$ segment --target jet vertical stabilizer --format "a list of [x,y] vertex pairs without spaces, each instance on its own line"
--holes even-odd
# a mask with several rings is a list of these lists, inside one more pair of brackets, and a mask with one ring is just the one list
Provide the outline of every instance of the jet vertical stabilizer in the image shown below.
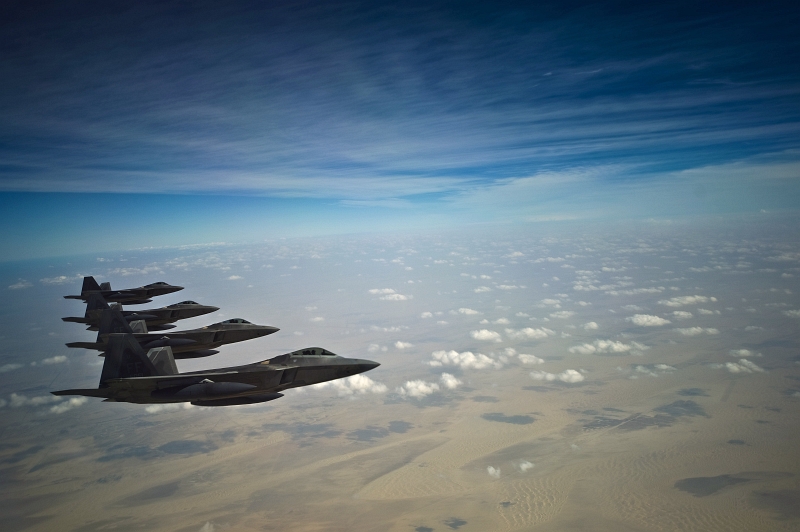
[[[81,293],[94,292],[99,292],[103,289],[96,281],[93,276],[86,276],[83,281]],[[107,290],[110,290],[110,284],[109,282]]]
[[[115,333],[109,335],[107,348],[105,352],[105,359],[100,380],[100,388],[104,387],[107,380],[134,377],[150,377],[168,373],[161,373],[151,359],[145,355],[143,350],[132,334],[119,334]],[[157,362],[159,357],[155,356]]]
[[97,341],[100,342],[102,336],[113,333],[132,333],[134,332],[131,326],[119,310],[108,310],[103,312],[99,326]]
[[148,333],[148,329],[144,320],[138,320],[129,322],[129,326],[134,333]]

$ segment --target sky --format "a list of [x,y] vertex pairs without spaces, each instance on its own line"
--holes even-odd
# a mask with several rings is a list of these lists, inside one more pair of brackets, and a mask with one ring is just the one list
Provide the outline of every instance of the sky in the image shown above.
[[376,2],[242,2],[175,4],[136,2],[6,2],[0,22],[0,256],[12,260],[122,249],[378,231],[445,229],[467,225],[751,215],[797,210],[800,198],[800,43],[796,35],[800,9],[792,2],[669,2],[652,5],[635,2],[559,2],[405,2],[395,7]]

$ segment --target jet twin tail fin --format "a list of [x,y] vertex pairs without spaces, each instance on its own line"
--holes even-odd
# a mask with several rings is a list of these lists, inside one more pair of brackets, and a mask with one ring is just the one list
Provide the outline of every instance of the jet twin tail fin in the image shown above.
[[90,318],[93,312],[102,311],[110,308],[108,304],[102,296],[98,293],[93,293],[88,296],[87,301],[87,305],[85,315],[86,318]]
[[134,332],[128,322],[124,318],[122,314],[119,310],[104,310],[100,321],[97,341],[100,342],[102,336],[114,333],[132,333]]
[[136,320],[134,321],[128,322],[132,332],[137,333],[148,333],[148,329],[144,320]]
[[147,357],[152,363],[158,371],[160,375],[177,375],[178,371],[172,351],[170,346],[150,349],[147,354]]
[[137,377],[148,377],[164,375],[174,375],[178,374],[172,351],[170,347],[152,349],[146,354],[136,339],[132,334],[111,333],[108,338],[108,343],[105,353],[105,359],[100,380],[101,387],[109,380],[113,379]]
[[93,276],[85,276],[83,282],[81,292],[83,294],[89,292],[97,292],[101,291],[101,288],[96,281]]

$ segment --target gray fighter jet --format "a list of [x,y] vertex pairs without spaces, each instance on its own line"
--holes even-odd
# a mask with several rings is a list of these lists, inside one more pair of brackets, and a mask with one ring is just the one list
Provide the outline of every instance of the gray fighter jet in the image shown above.
[[79,299],[86,302],[91,294],[99,294],[108,302],[114,302],[132,304],[142,304],[152,302],[150,298],[183,290],[183,287],[170,285],[164,282],[159,282],[153,283],[140,287],[121,290],[112,290],[110,285],[107,281],[99,285],[91,275],[84,278],[81,295],[72,295],[64,296],[65,299]]
[[[193,301],[185,301],[155,309],[129,311],[123,310],[122,305],[118,303],[112,304],[114,309],[119,310],[127,322],[144,321],[148,331],[158,331],[171,329],[175,327],[174,322],[184,319],[195,317],[217,311],[218,307],[199,304]],[[111,308],[99,293],[91,293],[87,300],[87,306],[84,317],[66,317],[61,319],[66,322],[82,323],[88,325],[87,330],[98,331],[103,311]]]
[[278,328],[270,326],[255,325],[243,319],[231,319],[197,329],[171,332],[166,334],[152,333],[148,332],[144,321],[136,321],[129,324],[118,310],[111,309],[103,311],[96,342],[73,342],[65,344],[72,348],[94,349],[100,351],[106,351],[109,335],[113,333],[131,333],[138,343],[146,350],[158,347],[171,347],[176,359],[207,357],[219,353],[214,348],[226,344],[239,342],[264,336],[277,332]]
[[280,392],[286,389],[319,383],[346,377],[374,369],[380,364],[369,360],[343,358],[319,347],[307,348],[248,365],[183,373],[178,373],[171,349],[167,347],[150,349],[146,354],[136,337],[131,334],[113,333],[109,335],[99,389],[75,389],[50,392],[56,396],[77,395],[103,398],[107,401],[145,404],[190,402],[199,406],[227,406],[260,403],[277,399],[283,396]]

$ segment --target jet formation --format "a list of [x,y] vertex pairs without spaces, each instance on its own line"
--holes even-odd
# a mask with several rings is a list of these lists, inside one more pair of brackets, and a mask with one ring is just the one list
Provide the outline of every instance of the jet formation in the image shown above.
[[186,301],[157,309],[134,311],[123,311],[121,304],[135,305],[151,302],[153,297],[178,291],[184,288],[161,282],[124,290],[112,290],[109,283],[98,284],[93,277],[85,277],[80,296],[64,296],[70,299],[81,299],[88,304],[84,317],[69,317],[62,320],[88,325],[87,330],[98,330],[96,342],[71,342],[68,346],[101,351],[101,356],[105,357],[98,388],[51,391],[56,396],[77,395],[102,398],[106,401],[151,404],[190,402],[198,406],[228,406],[261,403],[280,398],[283,390],[339,379],[368,371],[380,365],[374,361],[341,357],[321,347],[310,347],[247,365],[180,373],[174,360],[211,356],[219,352],[214,347],[259,337],[278,332],[279,328],[253,324],[239,317],[196,329],[172,332],[164,335],[149,332],[174,327],[174,321],[214,312],[219,308]]

